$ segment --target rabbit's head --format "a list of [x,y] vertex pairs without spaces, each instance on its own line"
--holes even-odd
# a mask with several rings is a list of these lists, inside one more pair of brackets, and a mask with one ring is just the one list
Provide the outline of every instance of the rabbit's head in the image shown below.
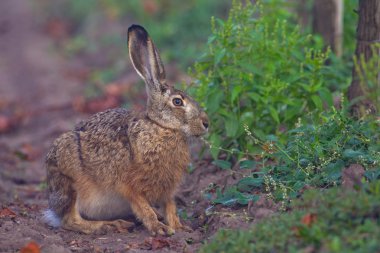
[[176,89],[171,85],[166,82],[164,67],[160,58],[158,51],[144,28],[138,25],[132,25],[128,30],[128,42],[129,54],[134,67],[137,72],[144,80],[146,84],[146,89],[148,97],[147,106],[147,116],[158,124],[163,127],[182,131],[188,136],[200,136],[207,132],[209,122],[206,114],[192,98],[182,91]]

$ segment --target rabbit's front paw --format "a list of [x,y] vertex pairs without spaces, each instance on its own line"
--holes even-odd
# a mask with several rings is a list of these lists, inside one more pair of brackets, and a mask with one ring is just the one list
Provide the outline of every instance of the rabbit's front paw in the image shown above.
[[184,225],[180,224],[182,225],[176,229],[179,230],[181,230],[187,232],[193,232],[193,229],[191,227]]
[[174,224],[168,224],[176,231],[180,231],[191,232],[193,231],[192,228],[186,225],[181,224],[181,223],[178,218],[175,223],[174,221]]
[[176,232],[172,228],[158,221],[157,221],[149,225],[148,228],[150,232],[153,236],[159,235],[168,236],[172,235]]
[[121,233],[123,232],[127,232],[132,228],[133,228],[135,224],[132,222],[127,221],[125,220],[119,219],[117,220],[106,222],[106,225],[113,227],[116,231]]
[[115,232],[122,233],[129,232],[130,229],[134,227],[134,224],[135,223],[124,220],[118,219],[119,220],[109,221],[104,221],[102,226],[96,230],[95,231],[94,233],[99,235],[103,235],[108,233],[111,232]]

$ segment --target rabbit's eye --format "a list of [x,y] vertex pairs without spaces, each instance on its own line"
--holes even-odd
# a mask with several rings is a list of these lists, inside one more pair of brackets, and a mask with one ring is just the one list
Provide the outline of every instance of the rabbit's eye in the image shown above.
[[183,106],[183,100],[179,98],[174,98],[172,101],[175,106]]

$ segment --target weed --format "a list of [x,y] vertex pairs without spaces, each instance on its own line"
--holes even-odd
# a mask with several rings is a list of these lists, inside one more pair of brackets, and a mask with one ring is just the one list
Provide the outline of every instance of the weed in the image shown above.
[[[243,204],[258,197],[253,192],[265,192],[270,195],[276,200],[285,202],[290,198],[297,197],[305,187],[330,187],[341,184],[342,170],[352,164],[361,164],[366,171],[364,176],[366,181],[372,181],[380,178],[380,135],[378,131],[378,122],[374,119],[364,119],[356,121],[348,117],[345,111],[334,111],[333,112],[320,114],[325,123],[320,124],[300,125],[296,128],[287,132],[288,141],[284,146],[270,136],[265,141],[254,136],[247,127],[247,137],[251,138],[262,150],[259,157],[260,163],[254,160],[255,156],[245,153],[246,157],[244,161],[240,162],[240,169],[252,168],[254,172],[250,175],[242,178],[239,182],[224,193],[219,193],[214,203],[233,204],[237,203]],[[224,169],[231,168],[230,162],[217,160],[216,165]],[[259,171],[254,166],[261,165]]]
[[[325,86],[324,63],[330,51],[322,52],[322,44],[315,41],[311,35],[303,35],[298,28],[288,22],[289,14],[275,13],[269,16],[266,0],[261,4],[251,4],[248,0],[244,5],[238,1],[234,1],[227,21],[213,18],[211,23],[212,33],[208,40],[208,49],[198,63],[196,63],[192,74],[197,81],[190,91],[206,109],[213,123],[209,140],[213,144],[227,149],[236,148],[252,152],[254,147],[246,137],[244,130],[244,124],[255,129],[255,134],[262,137],[269,133],[281,133],[284,129],[288,129],[294,125],[298,118],[303,116],[312,111],[322,112],[325,106],[332,106],[333,100],[330,92]],[[214,149],[211,153],[215,159],[218,155],[219,151]]]
[[[372,45],[371,49],[372,53],[372,57],[366,61],[364,55],[359,56],[359,60],[355,55],[354,60],[355,68],[358,75],[362,91],[363,91],[364,98],[360,99],[368,99],[373,102],[373,108],[369,108],[368,110],[372,109],[376,112],[380,112],[380,70],[379,72],[380,66],[380,55],[379,57],[380,49],[380,42]],[[362,115],[371,113],[371,111],[362,113]]]
[[378,217],[380,205],[380,181],[378,180],[370,184],[365,184],[359,191],[353,190],[343,191],[339,188],[324,190],[307,190],[302,198],[293,202],[291,206],[293,213],[282,213],[263,220],[255,224],[247,231],[240,230],[236,231],[222,230],[208,243],[199,251],[202,252],[283,252],[376,252],[380,250],[380,241],[378,236],[380,232],[380,223]]

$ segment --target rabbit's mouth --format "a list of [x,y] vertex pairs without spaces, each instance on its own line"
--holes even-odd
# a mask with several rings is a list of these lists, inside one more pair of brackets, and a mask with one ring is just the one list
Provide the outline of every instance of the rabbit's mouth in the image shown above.
[[197,125],[195,126],[187,125],[182,128],[183,132],[189,137],[200,137],[208,133],[208,124],[206,125],[202,123],[202,124]]

